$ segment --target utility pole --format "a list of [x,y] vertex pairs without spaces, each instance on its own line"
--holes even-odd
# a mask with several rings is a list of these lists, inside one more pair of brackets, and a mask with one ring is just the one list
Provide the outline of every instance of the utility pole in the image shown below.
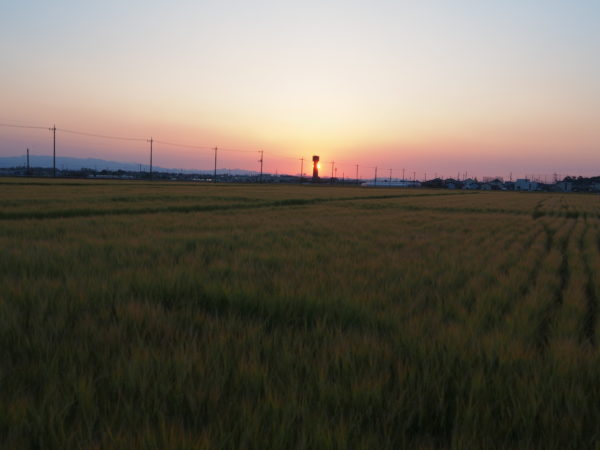
[[413,171],[413,182],[417,183],[416,182],[416,173],[417,172]]
[[150,180],[154,179],[153,178],[153,139],[152,136],[148,142],[150,143],[150,173],[149,171],[150,176]]
[[402,180],[405,181],[405,168],[403,168],[402,171]]
[[53,132],[53,177],[56,177],[56,128],[55,123],[52,128],[48,129]]
[[300,179],[301,183],[303,180],[303,166],[304,160],[303,156],[300,160],[301,162]]
[[375,167],[374,183],[375,187],[377,184],[377,167]]
[[31,175],[30,174],[30,163],[29,152],[29,148],[27,148],[27,176]]
[[334,160],[331,164],[332,166],[331,179],[331,183],[333,183],[334,177],[334,167],[335,163]]
[[359,182],[359,166],[360,165],[356,164],[356,180],[358,184]]
[[214,171],[213,182],[217,183],[216,182],[217,170],[217,155],[218,149],[216,146],[214,149]]
[[391,183],[392,179],[392,169],[389,169],[389,183]]
[[424,181],[426,182],[427,180],[427,174],[425,171]]
[[260,152],[259,150],[260,156],[260,161],[259,159],[260,165],[260,175],[259,182],[262,183],[263,169],[263,150],[261,150]]

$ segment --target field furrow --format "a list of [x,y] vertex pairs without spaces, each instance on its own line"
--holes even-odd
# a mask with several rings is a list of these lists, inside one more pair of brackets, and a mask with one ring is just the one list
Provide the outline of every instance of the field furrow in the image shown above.
[[498,334],[503,332],[506,318],[525,296],[526,297],[536,282],[541,265],[548,253],[547,241],[548,235],[543,226],[537,225],[524,243],[520,240],[514,243],[508,253],[507,266],[498,271],[496,275],[496,281],[490,288],[480,294],[483,300],[477,313],[478,321],[478,326],[482,333],[489,333],[487,340],[497,341]]
[[542,288],[542,292],[547,291],[549,296],[549,301],[545,302],[538,300],[539,304],[545,304],[538,319],[539,320],[536,331],[536,343],[538,348],[542,353],[546,350],[551,335],[558,319],[557,317],[564,302],[565,295],[565,291],[568,281],[569,273],[567,252],[573,231],[577,223],[572,220],[567,220],[554,234],[550,253],[549,263],[544,274],[546,286]]
[[561,305],[552,324],[552,345],[566,346],[576,349],[587,337],[585,324],[589,306],[589,299],[587,295],[588,274],[586,269],[582,251],[582,244],[586,231],[586,223],[582,218],[572,219],[573,225],[568,237],[559,243],[560,249],[563,256],[559,274],[561,279],[560,294]]
[[585,270],[587,278],[585,287],[587,296],[587,311],[584,323],[584,333],[587,340],[592,346],[596,346],[596,341],[598,325],[598,303],[600,299],[600,240],[599,225],[597,220],[590,219],[585,233],[580,243],[585,265]]
[[[532,227],[517,221],[496,221],[490,223],[488,232],[468,235],[461,243],[462,250],[445,264],[432,267],[431,273],[421,273],[422,287],[411,296],[409,304],[403,306],[401,316],[406,318],[407,328],[417,330],[429,339],[436,338],[447,344],[450,342],[458,348],[471,345],[479,339],[492,328],[498,326],[508,305],[515,300],[505,296],[510,291],[518,291],[521,287],[512,283],[517,279],[524,284],[523,274],[528,274],[515,267],[520,263],[536,256],[540,247],[545,250],[545,235],[542,227],[531,222]],[[465,254],[478,254],[478,261],[486,260],[484,264],[478,264],[468,258],[460,258]],[[430,280],[438,280],[433,289],[424,288]],[[464,329],[463,333],[453,334],[457,327]]]
[[545,234],[536,247],[537,253],[540,257],[534,270],[528,269],[531,276],[527,280],[521,296],[515,296],[512,300],[512,306],[504,318],[506,324],[502,328],[501,334],[510,336],[519,352],[527,352],[529,348],[543,350],[547,343],[550,324],[555,311],[560,305],[563,296],[557,294],[562,291],[561,280],[559,275],[562,262],[562,256],[556,245],[568,235],[571,225],[569,220],[556,217],[551,219],[545,218],[540,222]]
[[[430,193],[432,194],[374,195],[370,196],[340,197],[316,197],[269,200],[258,198],[241,198],[245,201],[239,203],[240,197],[224,197],[220,198],[208,197],[201,198],[196,202],[185,204],[171,204],[165,205],[164,202],[145,199],[138,202],[135,207],[114,207],[112,202],[92,208],[86,200],[82,201],[79,207],[62,208],[56,209],[51,208],[43,209],[34,204],[26,208],[20,208],[16,210],[7,208],[0,210],[0,220],[11,221],[29,219],[37,220],[60,219],[74,219],[90,217],[130,215],[168,214],[219,211],[282,207],[304,206],[325,203],[356,201],[368,201],[386,199],[410,198],[426,196],[473,195],[463,193],[449,194]],[[408,206],[406,210],[413,210],[416,208]],[[496,212],[492,210],[480,212]],[[477,213],[476,209],[469,212]],[[458,213],[466,211],[456,210]]]

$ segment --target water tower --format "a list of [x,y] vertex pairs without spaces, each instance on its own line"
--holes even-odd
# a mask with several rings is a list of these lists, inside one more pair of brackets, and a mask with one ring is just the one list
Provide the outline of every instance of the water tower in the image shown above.
[[313,163],[313,182],[317,182],[319,178],[318,173],[318,166],[320,158],[316,155],[314,155],[312,159]]

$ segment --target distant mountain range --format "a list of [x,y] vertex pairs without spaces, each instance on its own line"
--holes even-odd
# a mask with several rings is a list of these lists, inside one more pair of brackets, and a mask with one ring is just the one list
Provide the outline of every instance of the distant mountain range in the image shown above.
[[[112,171],[122,170],[127,171],[140,171],[140,165],[135,163],[122,162],[91,158],[56,157],[56,168],[59,170],[79,170],[83,168],[93,169],[99,171],[105,170]],[[14,156],[12,157],[0,157],[0,168],[26,167],[26,156]],[[30,167],[52,167],[53,163],[52,156],[30,155]],[[212,174],[213,170],[191,170],[153,166],[153,171],[159,172],[182,173],[190,174],[199,173],[205,173]],[[256,173],[256,172],[239,169],[233,169],[217,168],[218,174],[229,173],[232,175],[251,175]],[[149,172],[149,165],[141,165],[141,171]]]

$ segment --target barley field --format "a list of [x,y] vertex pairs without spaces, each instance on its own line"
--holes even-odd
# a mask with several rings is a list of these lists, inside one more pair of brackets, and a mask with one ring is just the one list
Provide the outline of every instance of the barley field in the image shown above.
[[598,348],[600,277],[600,197],[594,195],[271,185],[211,185],[113,181],[1,179],[0,194],[0,448],[223,448],[227,449],[310,448],[511,448],[598,448],[600,444],[600,355]]

